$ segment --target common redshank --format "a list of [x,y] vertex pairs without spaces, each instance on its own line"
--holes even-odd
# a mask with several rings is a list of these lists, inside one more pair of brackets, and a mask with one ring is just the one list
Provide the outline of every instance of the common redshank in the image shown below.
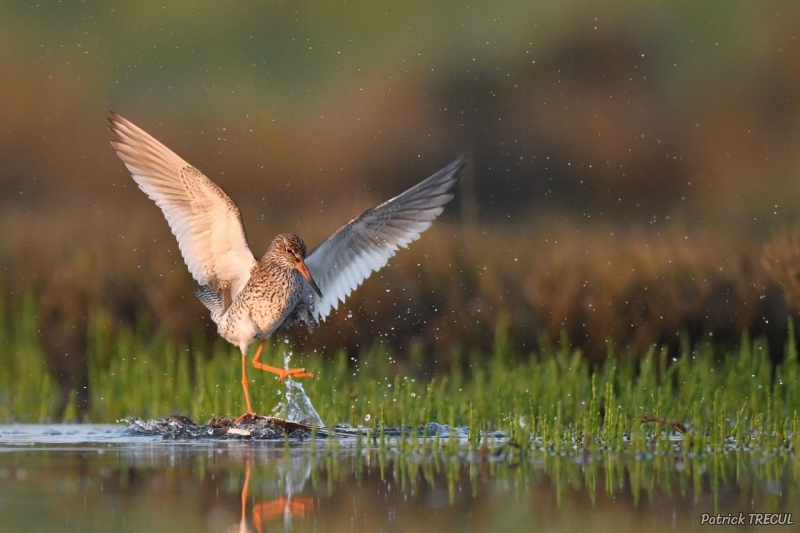
[[110,142],[140,187],[161,209],[177,241],[184,260],[192,276],[202,286],[195,294],[209,310],[221,336],[241,350],[242,382],[246,403],[247,414],[253,414],[246,371],[247,347],[256,340],[261,340],[252,362],[256,368],[277,374],[281,381],[287,377],[314,377],[303,368],[282,369],[259,362],[266,340],[275,332],[302,320],[312,329],[335,309],[373,272],[383,267],[398,249],[419,238],[454,196],[451,190],[458,181],[458,171],[465,165],[463,156],[403,193],[363,213],[329,236],[308,253],[304,241],[297,235],[286,233],[276,236],[261,259],[256,260],[248,245],[239,209],[221,188],[150,135],[113,111],[109,118],[109,128],[115,138]]

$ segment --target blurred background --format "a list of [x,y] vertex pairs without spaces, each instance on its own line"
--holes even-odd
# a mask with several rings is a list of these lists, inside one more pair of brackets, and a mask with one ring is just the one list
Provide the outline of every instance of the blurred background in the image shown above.
[[800,232],[795,230],[800,208],[800,6],[793,1],[659,2],[606,1],[600,6],[578,1],[390,2],[23,2],[8,0],[0,18],[0,279],[7,325],[30,300],[46,359],[62,384],[80,382],[88,323],[102,315],[105,328],[152,328],[188,345],[196,335],[216,335],[160,210],[140,192],[109,145],[106,119],[110,108],[137,124],[216,181],[240,207],[253,251],[259,257],[277,232],[293,231],[313,245],[365,209],[404,190],[466,152],[470,156],[457,197],[430,231],[369,280],[313,335],[298,327],[288,333],[303,349],[360,351],[386,341],[401,359],[416,350],[438,360],[455,351],[488,349],[499,330],[522,356],[563,338],[600,362],[611,349],[638,354],[652,345],[675,347],[709,337],[735,345],[744,333],[767,336],[777,357],[786,339],[787,318],[800,309]]

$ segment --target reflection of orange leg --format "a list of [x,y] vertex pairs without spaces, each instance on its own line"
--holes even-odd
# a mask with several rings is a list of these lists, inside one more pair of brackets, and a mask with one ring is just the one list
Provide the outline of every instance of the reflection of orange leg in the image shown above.
[[269,365],[260,362],[260,357],[264,346],[267,340],[262,340],[252,361],[254,367],[266,371],[277,374],[281,383],[286,377],[291,376],[297,378],[308,377],[313,378],[314,376],[311,372],[306,372],[305,368],[289,369],[282,369]]
[[253,510],[253,521],[258,531],[262,531],[264,521],[283,515],[288,511],[291,516],[298,516],[302,517],[312,510],[314,501],[313,498],[298,498],[289,500],[282,496],[275,500],[254,505]]
[[289,504],[290,509],[290,513],[294,516],[304,516],[313,509],[314,499],[312,498],[300,498],[291,500]]
[[248,497],[248,492],[249,482],[251,471],[251,467],[248,461],[246,475],[242,491],[241,498],[241,523],[244,524],[246,523],[246,504]]
[[262,533],[264,531],[264,527],[263,520],[260,509],[260,504],[255,504],[253,510],[253,522],[255,529],[258,533]]

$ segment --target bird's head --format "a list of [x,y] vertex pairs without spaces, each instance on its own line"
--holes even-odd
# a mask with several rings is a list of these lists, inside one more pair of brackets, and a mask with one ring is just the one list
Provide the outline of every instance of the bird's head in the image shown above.
[[272,242],[267,253],[275,261],[286,268],[295,269],[308,281],[312,288],[321,299],[322,294],[319,288],[313,279],[305,264],[305,259],[307,251],[306,245],[300,237],[294,234],[284,233],[277,236]]

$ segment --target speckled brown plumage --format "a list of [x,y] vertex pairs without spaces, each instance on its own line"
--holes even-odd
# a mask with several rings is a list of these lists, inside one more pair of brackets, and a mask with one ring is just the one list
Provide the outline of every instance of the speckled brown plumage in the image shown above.
[[229,307],[220,314],[217,321],[219,334],[228,341],[244,349],[256,339],[266,339],[279,328],[291,325],[287,320],[303,298],[303,278],[295,266],[296,262],[294,254],[289,254],[287,250],[302,249],[301,257],[305,260],[305,245],[298,236],[290,234],[281,234],[274,239],[266,253],[251,269],[250,278],[243,289]]

